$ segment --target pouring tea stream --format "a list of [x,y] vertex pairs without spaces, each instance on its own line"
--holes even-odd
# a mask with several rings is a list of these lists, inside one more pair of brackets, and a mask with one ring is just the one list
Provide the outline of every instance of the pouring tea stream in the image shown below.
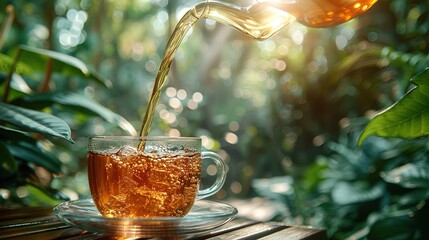
[[[375,4],[377,0],[259,0],[247,7],[241,7],[234,5],[221,2],[208,1],[197,4],[186,13],[177,24],[167,44],[165,52],[157,74],[152,92],[144,117],[140,132],[140,136],[147,136],[150,130],[155,108],[160,96],[162,88],[165,84],[170,67],[176,51],[187,32],[199,19],[211,19],[226,25],[232,26],[240,32],[256,40],[264,40],[274,35],[291,23],[296,21],[309,27],[314,27],[321,28],[335,26],[348,21],[365,12]],[[145,146],[143,141],[138,148]]]

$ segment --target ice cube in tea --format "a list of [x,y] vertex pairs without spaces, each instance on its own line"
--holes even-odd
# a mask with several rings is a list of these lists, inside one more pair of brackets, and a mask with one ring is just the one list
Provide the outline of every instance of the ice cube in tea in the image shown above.
[[104,217],[145,217],[168,216],[185,216],[188,212],[193,204],[197,193],[200,176],[201,162],[201,154],[193,152],[180,154],[135,153],[131,150],[131,154],[122,154],[128,152],[131,148],[122,148],[121,154],[113,153],[102,153],[88,152],[88,171],[91,194],[98,209]]

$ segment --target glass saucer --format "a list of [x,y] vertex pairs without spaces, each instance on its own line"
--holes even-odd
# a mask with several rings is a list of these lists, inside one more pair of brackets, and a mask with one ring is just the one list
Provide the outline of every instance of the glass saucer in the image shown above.
[[233,219],[238,212],[236,208],[230,205],[223,203],[205,200],[197,200],[186,217],[168,217],[146,218],[106,218],[101,215],[95,206],[92,199],[85,199],[83,200],[69,201],[61,203],[54,208],[53,212],[65,223],[79,228],[93,232],[130,237],[148,237],[173,236],[191,234],[208,231],[224,224]]

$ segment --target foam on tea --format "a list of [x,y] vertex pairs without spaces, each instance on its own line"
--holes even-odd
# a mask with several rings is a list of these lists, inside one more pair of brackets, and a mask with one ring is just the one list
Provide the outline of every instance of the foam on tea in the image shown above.
[[138,217],[171,216],[181,217],[186,215],[189,211],[193,204],[197,194],[201,168],[201,154],[198,152],[190,152],[166,154],[160,154],[155,151],[147,152],[138,152],[136,148],[129,146],[125,146],[115,153],[102,153],[88,152],[88,160],[89,182],[91,194],[98,209],[103,216],[108,217]]

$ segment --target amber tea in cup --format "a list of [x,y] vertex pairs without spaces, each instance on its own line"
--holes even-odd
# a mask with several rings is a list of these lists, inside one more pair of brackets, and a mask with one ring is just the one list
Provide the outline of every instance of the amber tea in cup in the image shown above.
[[[91,195],[98,210],[103,216],[113,218],[162,217],[183,217],[189,212],[195,200],[204,198],[215,194],[222,186],[226,177],[225,163],[216,153],[201,151],[201,139],[185,137],[172,138],[168,137],[132,137],[105,136],[88,138],[88,176]],[[212,160],[217,168],[217,178],[209,188],[199,190],[202,161]]]

